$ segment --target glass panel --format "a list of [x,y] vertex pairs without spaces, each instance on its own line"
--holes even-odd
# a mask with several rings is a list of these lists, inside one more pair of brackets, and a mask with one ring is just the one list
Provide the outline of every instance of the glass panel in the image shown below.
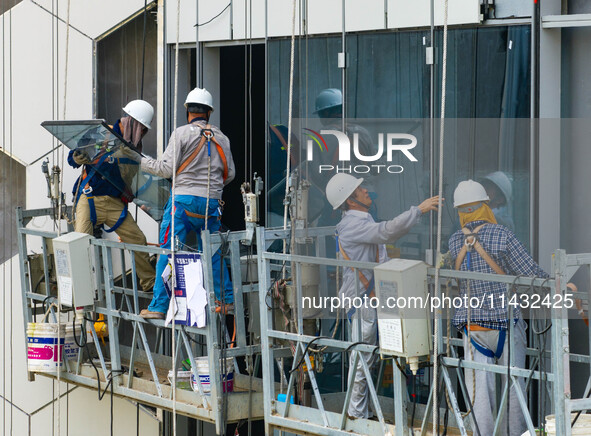
[[[491,179],[502,177],[506,188],[511,186],[503,205],[496,210],[500,220],[512,227],[521,241],[529,243],[529,169],[530,26],[449,29],[447,72],[444,196],[447,200],[444,218],[444,241],[457,227],[457,215],[453,207],[453,192],[458,182],[470,178],[483,182],[493,191]],[[346,96],[347,134],[352,134],[357,126],[367,131],[373,147],[377,147],[378,132],[407,131],[403,121],[419,120],[414,133],[419,144],[413,150],[418,160],[399,174],[381,175],[376,185],[377,203],[384,202],[377,212],[378,220],[389,219],[430,195],[430,185],[436,186],[437,158],[439,120],[434,120],[435,135],[432,158],[429,122],[430,86],[430,66],[425,63],[425,45],[429,39],[429,30],[346,35],[348,60]],[[305,161],[306,127],[315,131],[328,125],[342,131],[341,115],[329,120],[314,115],[316,96],[325,88],[341,88],[341,71],[337,66],[337,53],[341,51],[341,37],[315,37],[296,41],[293,118],[302,118],[293,128],[291,165],[292,170]],[[268,49],[269,85],[268,201],[269,225],[283,225],[289,86],[289,40],[270,40]],[[423,259],[425,249],[433,245],[436,231],[425,216],[420,224],[398,242],[402,247],[402,255]],[[436,31],[434,107],[435,116],[439,116],[441,100],[442,32]],[[324,195],[325,179],[317,175],[311,178],[309,216],[311,225],[319,203],[326,202]],[[317,225],[334,224],[333,220],[318,220]],[[396,202],[391,201],[392,192],[397,192]],[[335,140],[328,134],[327,145]]]
[[[156,220],[161,220],[165,205],[168,199],[171,185],[169,180],[148,174],[141,170],[140,165],[124,157],[118,149],[124,145],[132,147],[118,135],[102,120],[84,120],[82,121],[47,121],[40,124],[48,131],[70,149],[85,153],[92,162],[91,166],[109,182],[137,204],[145,211]],[[117,170],[113,172],[113,165],[102,165],[106,161],[112,164],[117,162]]]

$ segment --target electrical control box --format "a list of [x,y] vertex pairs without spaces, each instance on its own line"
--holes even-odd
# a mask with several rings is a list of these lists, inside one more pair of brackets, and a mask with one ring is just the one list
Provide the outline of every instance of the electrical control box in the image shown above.
[[65,306],[76,307],[88,306],[93,305],[95,297],[96,289],[94,265],[94,253],[90,241],[95,238],[84,233],[71,232],[53,239],[53,246],[57,277],[60,303]]
[[374,275],[376,294],[379,300],[378,309],[378,325],[380,348],[381,354],[398,356],[406,358],[414,373],[418,368],[419,357],[430,355],[432,344],[430,303],[428,299],[427,272],[427,265],[421,261],[401,259],[393,259],[374,268]]

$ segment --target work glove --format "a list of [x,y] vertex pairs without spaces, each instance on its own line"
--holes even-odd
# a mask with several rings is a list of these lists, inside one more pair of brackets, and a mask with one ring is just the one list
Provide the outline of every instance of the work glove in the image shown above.
[[124,145],[122,145],[118,151],[118,155],[119,153],[121,158],[122,157],[127,158],[140,164],[142,157],[143,156],[139,153]]
[[75,150],[72,157],[73,157],[74,162],[78,165],[90,164],[91,162],[86,152],[81,152],[77,150]]

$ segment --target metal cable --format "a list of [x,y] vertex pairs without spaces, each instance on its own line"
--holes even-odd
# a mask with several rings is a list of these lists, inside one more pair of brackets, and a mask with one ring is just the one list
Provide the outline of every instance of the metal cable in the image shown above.
[[[178,81],[179,53],[180,9],[180,0],[177,0],[176,29],[175,58],[173,112],[173,164],[171,198],[171,237],[170,241],[171,247],[171,272],[172,284],[171,303],[174,310],[176,306],[175,290],[176,286],[176,275],[175,254],[176,250],[175,235],[175,187],[177,167],[177,123]],[[173,313],[172,320],[172,338],[171,342],[172,350],[172,364],[173,378],[172,382],[173,404],[173,436],[177,436],[176,409],[176,380],[177,376],[176,369],[176,356],[175,319],[176,313]]]
[[[445,0],[444,9],[443,48],[442,75],[440,126],[439,161],[438,180],[438,193],[437,230],[436,257],[441,251],[442,204],[443,188],[443,174],[445,113],[446,92],[447,44],[448,20],[448,0]],[[433,361],[434,366],[433,385],[433,435],[437,434],[439,417],[438,402],[439,355],[439,344],[441,309],[436,309],[435,314]],[[439,298],[440,263],[436,261],[435,284],[435,295]]]
[[[283,229],[287,230],[287,218],[289,205],[288,198],[290,190],[291,179],[290,181],[291,164],[290,160],[291,152],[292,119],[293,103],[294,66],[295,38],[296,1],[297,0],[292,0],[292,27],[291,40],[290,63],[290,76],[289,91],[288,114],[288,127],[286,165],[286,183],[284,203],[284,212]],[[285,238],[283,241],[283,254],[286,254],[287,250],[287,243]],[[283,277],[285,280],[286,273],[285,268],[283,271]]]
[[[2,144],[6,144],[6,111],[4,110],[5,94],[6,75],[5,56],[5,39],[4,35],[6,30],[5,19],[6,14],[2,14],[2,23],[3,41],[2,50],[3,54],[2,61],[2,70],[3,74],[2,87],[3,114],[2,127]],[[6,376],[6,345],[3,339],[2,356],[3,360],[2,373],[2,397],[3,401],[2,414],[2,427],[3,435],[6,436],[6,429],[5,425],[6,419]],[[7,296],[6,287],[6,281],[3,279],[3,295],[2,299],[3,307],[2,317],[3,321],[3,331],[6,331],[6,300]],[[7,183],[4,180],[3,190],[2,209],[4,212],[6,208]],[[6,168],[7,156],[2,156],[2,161],[3,169],[2,174],[6,174]],[[6,261],[2,262],[3,273],[3,277],[6,277]],[[2,231],[4,242],[6,239],[6,225],[4,225]],[[2,246],[2,259],[6,251],[6,246]],[[6,0],[3,0],[3,9],[6,10]]]

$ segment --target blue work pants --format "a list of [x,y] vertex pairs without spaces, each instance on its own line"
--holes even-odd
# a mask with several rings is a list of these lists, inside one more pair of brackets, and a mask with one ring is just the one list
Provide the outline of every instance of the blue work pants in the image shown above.
[[[175,195],[174,236],[172,234],[171,218],[172,202],[172,195],[169,199],[165,209],[160,231],[160,244],[162,248],[170,249],[172,242],[178,237],[179,241],[184,244],[189,232],[196,231],[199,248],[201,248],[201,232],[205,226],[205,219],[190,216],[185,213],[204,215],[207,198],[187,195]],[[153,289],[153,298],[148,310],[156,312],[166,313],[168,309],[170,298],[164,286],[162,275],[169,261],[168,256],[160,254],[156,268],[156,282]],[[219,200],[209,199],[208,230],[212,233],[219,231],[221,224],[221,209]],[[214,283],[214,289],[217,301],[221,301],[220,281],[222,280],[221,273],[221,253],[219,249],[211,259]],[[233,292],[232,283],[225,262],[223,266],[224,299],[226,304],[233,304]],[[204,259],[204,272],[208,261],[208,259]]]

